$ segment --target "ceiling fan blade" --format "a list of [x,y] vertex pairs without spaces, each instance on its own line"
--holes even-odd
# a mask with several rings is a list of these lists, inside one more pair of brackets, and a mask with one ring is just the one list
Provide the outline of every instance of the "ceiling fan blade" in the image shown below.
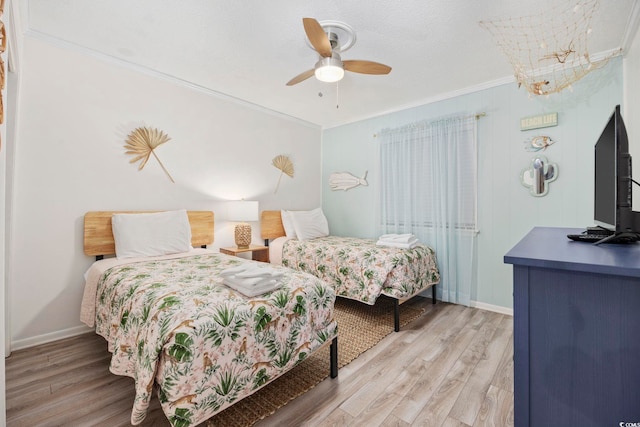
[[323,57],[331,57],[332,53],[331,44],[327,35],[317,20],[313,18],[303,18],[304,29],[311,44],[318,53]]
[[310,69],[298,75],[285,84],[288,86],[291,86],[299,83],[309,78],[314,75],[315,71],[314,69]]
[[392,68],[386,65],[379,63],[370,61],[360,60],[343,60],[344,68],[345,70],[358,73],[367,74],[373,74],[377,75],[384,74],[388,74]]

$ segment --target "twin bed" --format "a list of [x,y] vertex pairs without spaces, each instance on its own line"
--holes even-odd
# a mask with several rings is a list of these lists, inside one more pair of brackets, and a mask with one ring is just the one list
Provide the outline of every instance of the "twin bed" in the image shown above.
[[[163,410],[173,426],[188,426],[198,424],[252,393],[289,370],[323,346],[330,345],[331,377],[337,376],[337,327],[333,311],[335,291],[324,282],[308,274],[273,265],[268,268],[282,270],[277,290],[250,298],[224,285],[221,273],[252,261],[203,249],[213,241],[213,212],[196,211],[179,214],[182,230],[175,233],[165,232],[174,222],[158,222],[161,232],[141,232],[136,224],[113,234],[112,218],[128,220],[144,215],[155,220],[156,213],[90,212],[85,215],[84,249],[86,254],[97,258],[86,274],[86,284],[80,319],[106,339],[112,356],[110,369],[114,374],[129,376],[135,380],[135,398],[131,418],[133,425],[143,422],[153,391],[157,393]],[[158,234],[168,237],[160,246],[162,254],[140,257],[134,248],[126,247],[127,232],[155,240]],[[177,252],[165,248],[180,248],[187,233],[190,240],[187,251]],[[119,253],[128,255],[104,258]]]
[[311,274],[330,284],[334,289],[337,296],[356,300],[372,306],[382,294],[395,300],[394,316],[395,331],[399,331],[400,305],[417,295],[431,288],[432,292],[432,302],[436,302],[436,285],[440,279],[435,251],[427,245],[419,244],[409,248],[385,247],[377,245],[375,240],[346,237],[329,236],[326,220],[320,210],[300,212],[303,219],[294,224],[297,238],[286,237],[291,233],[283,221],[283,211],[262,211],[261,216],[261,235],[270,250],[269,255],[271,262]]

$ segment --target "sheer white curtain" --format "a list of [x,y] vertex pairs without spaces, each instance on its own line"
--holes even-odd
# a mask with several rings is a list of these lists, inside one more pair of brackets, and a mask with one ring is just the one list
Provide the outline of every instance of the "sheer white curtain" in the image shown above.
[[437,287],[437,297],[445,301],[466,305],[470,304],[471,290],[475,285],[477,194],[477,155],[476,118],[472,116],[461,116],[432,121],[423,121],[397,128],[384,130],[379,133],[380,147],[380,205],[381,233],[413,233],[421,240],[435,249],[442,281]]

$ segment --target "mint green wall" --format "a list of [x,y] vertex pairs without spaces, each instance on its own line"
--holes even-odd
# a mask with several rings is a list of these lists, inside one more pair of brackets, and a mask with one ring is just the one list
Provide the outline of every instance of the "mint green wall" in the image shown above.
[[[378,233],[377,225],[378,160],[375,134],[384,128],[400,126],[411,122],[459,113],[467,114],[486,113],[478,122],[479,172],[479,195],[478,214],[479,224],[477,269],[478,285],[471,297],[480,305],[512,308],[512,267],[503,263],[503,255],[534,226],[585,227],[593,223],[593,146],[616,104],[623,104],[622,58],[617,57],[608,64],[575,84],[572,89],[547,97],[529,97],[527,92],[511,83],[330,129],[323,131],[322,154],[322,203],[332,234],[374,238]],[[524,150],[524,141],[534,135],[547,135],[557,142],[543,153],[550,161],[559,164],[559,178],[550,185],[550,192],[545,197],[533,198],[519,180],[520,171],[528,166],[534,154]],[[331,173],[345,171],[361,177],[367,170],[369,185],[344,191],[331,191],[327,182]],[[530,131],[520,131],[520,118],[550,112],[558,112],[558,126]]]

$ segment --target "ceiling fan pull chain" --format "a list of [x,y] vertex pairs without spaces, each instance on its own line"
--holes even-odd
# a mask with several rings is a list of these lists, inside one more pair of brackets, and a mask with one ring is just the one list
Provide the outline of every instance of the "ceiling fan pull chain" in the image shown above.
[[339,84],[340,83],[336,82],[336,109],[340,108],[339,107]]

